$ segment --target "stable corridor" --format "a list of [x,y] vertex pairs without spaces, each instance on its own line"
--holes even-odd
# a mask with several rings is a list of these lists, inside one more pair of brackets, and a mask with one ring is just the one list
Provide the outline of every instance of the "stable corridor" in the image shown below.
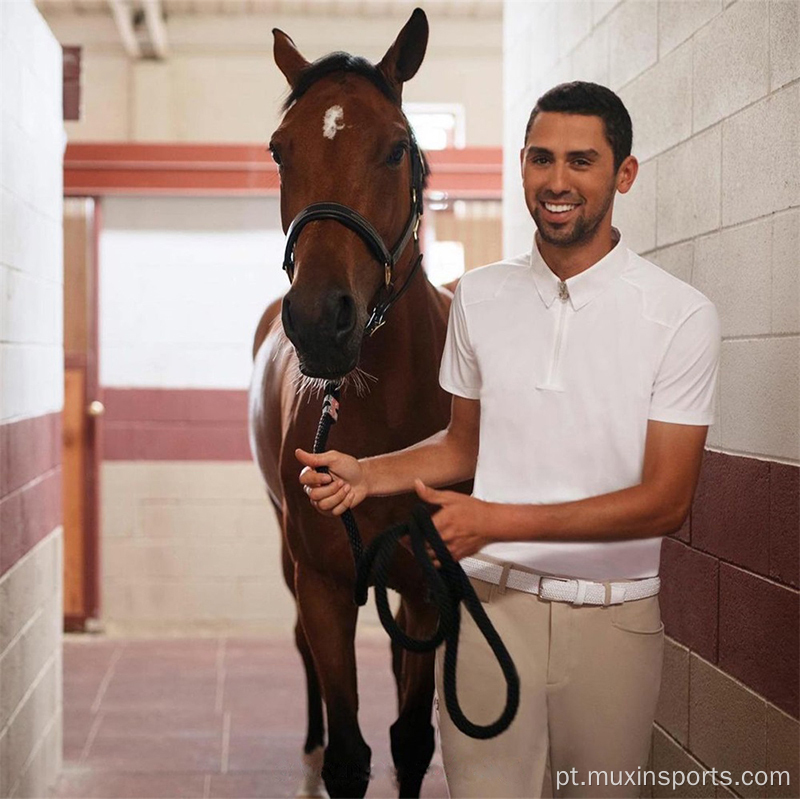
[[[220,798],[293,797],[301,781],[301,749],[305,734],[305,684],[300,658],[287,638],[231,638],[135,640],[71,635],[64,640],[64,767],[52,797]],[[392,778],[388,733],[396,705],[387,638],[375,636],[358,642],[358,656],[362,730],[373,751],[373,777],[366,797],[397,797]],[[448,797],[438,751],[423,785],[423,798]]]

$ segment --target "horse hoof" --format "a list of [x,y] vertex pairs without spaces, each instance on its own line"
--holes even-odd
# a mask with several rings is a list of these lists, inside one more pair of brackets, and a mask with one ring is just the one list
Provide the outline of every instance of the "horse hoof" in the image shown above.
[[321,775],[324,757],[324,747],[320,746],[308,753],[303,753],[303,780],[295,796],[298,798],[328,798]]

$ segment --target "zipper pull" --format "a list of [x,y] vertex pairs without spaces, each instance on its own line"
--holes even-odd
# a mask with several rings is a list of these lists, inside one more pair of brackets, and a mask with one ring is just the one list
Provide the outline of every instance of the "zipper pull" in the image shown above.
[[569,298],[569,291],[566,282],[560,280],[558,287],[558,297],[562,302],[566,302]]

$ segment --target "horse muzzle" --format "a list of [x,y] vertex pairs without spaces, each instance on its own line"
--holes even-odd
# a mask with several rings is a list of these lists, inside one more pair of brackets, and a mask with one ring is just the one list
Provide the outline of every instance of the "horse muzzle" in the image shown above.
[[359,312],[356,302],[352,296],[340,290],[327,293],[320,299],[310,302],[301,300],[293,289],[284,298],[282,309],[282,321],[285,334],[295,347],[302,372],[306,376],[330,379],[342,377],[354,369],[357,364],[365,325],[364,314]]

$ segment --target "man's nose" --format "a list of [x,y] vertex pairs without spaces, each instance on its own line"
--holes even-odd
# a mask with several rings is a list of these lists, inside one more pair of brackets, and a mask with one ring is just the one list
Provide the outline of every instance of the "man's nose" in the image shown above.
[[549,171],[547,185],[547,189],[551,194],[556,195],[567,193],[570,189],[566,165],[562,164],[554,163]]

